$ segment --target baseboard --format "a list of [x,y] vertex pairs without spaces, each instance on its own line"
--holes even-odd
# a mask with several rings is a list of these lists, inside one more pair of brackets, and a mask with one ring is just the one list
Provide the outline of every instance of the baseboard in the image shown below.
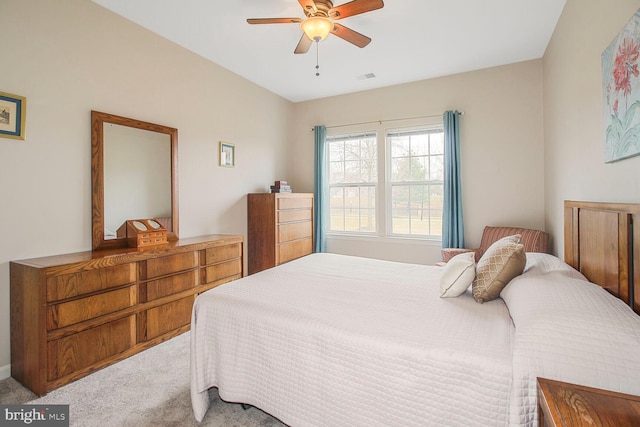
[[10,377],[11,375],[11,366],[9,363],[8,365],[2,366],[0,368],[0,380],[2,380]]

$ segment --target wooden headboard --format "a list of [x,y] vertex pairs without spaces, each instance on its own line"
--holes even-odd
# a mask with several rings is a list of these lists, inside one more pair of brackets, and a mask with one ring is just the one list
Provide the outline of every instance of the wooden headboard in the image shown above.
[[601,286],[630,305],[635,312],[640,314],[640,204],[589,202],[564,201],[564,261],[581,272],[592,282]]

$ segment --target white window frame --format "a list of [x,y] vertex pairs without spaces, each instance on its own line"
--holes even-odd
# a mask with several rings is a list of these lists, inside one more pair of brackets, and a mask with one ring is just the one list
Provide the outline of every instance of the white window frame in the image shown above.
[[[385,157],[385,162],[387,173],[385,177],[385,193],[388,197],[388,203],[385,203],[386,215],[387,220],[386,225],[387,235],[390,237],[396,237],[416,239],[426,240],[441,241],[442,235],[423,235],[400,233],[393,233],[393,229],[392,202],[391,204],[392,194],[392,187],[394,183],[392,180],[391,153],[391,145],[387,138],[390,133],[398,133],[420,131],[431,132],[439,130],[443,130],[443,122],[417,126],[411,126],[388,128],[385,131],[385,146],[386,150]],[[428,184],[434,181],[419,181]],[[444,188],[444,175],[441,183]],[[408,183],[416,183],[416,181],[408,181]],[[444,146],[443,151],[444,154]]]
[[[377,179],[375,183],[375,195],[376,199],[375,216],[375,231],[356,231],[334,230],[329,229],[331,222],[331,208],[328,206],[329,211],[325,214],[330,217],[326,218],[327,229],[326,234],[342,235],[349,236],[380,236],[380,215],[379,217],[380,208],[379,199],[381,192],[380,168],[381,170],[380,158],[379,135],[378,130],[369,126],[350,126],[338,128],[327,129],[327,139],[332,136],[342,136],[355,135],[372,134],[376,135],[376,144],[377,150],[376,154],[377,174]],[[328,180],[330,174],[330,166],[329,143],[326,144],[327,156],[326,175]],[[327,191],[330,192],[330,184],[327,181]],[[330,200],[330,193],[327,196],[327,200]]]
[[[376,185],[376,232],[339,231],[329,230],[330,218],[325,218],[328,225],[326,235],[348,239],[366,239],[375,238],[379,240],[400,241],[398,240],[429,242],[437,245],[441,244],[441,236],[428,236],[397,234],[391,234],[391,205],[390,200],[391,196],[390,171],[390,148],[387,143],[387,133],[397,131],[427,129],[443,129],[443,122],[442,115],[422,118],[401,120],[335,127],[327,127],[327,137],[354,134],[375,133],[377,140],[377,150],[378,181]],[[329,163],[327,160],[326,171],[327,180],[329,176]],[[327,144],[327,159],[329,159],[329,144]],[[327,181],[327,191],[329,191],[329,185]]]

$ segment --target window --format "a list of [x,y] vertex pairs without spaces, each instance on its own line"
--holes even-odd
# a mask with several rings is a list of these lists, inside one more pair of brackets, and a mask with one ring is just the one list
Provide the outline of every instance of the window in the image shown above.
[[333,233],[436,239],[440,239],[442,232],[444,161],[444,137],[442,123],[397,129],[379,129],[327,136],[329,209],[328,232]]
[[425,236],[442,236],[444,157],[444,135],[442,129],[423,130],[411,131],[397,131],[387,133],[387,144],[389,151],[390,176],[388,181],[390,187],[391,235]]
[[377,159],[377,142],[375,133],[327,137],[329,172],[329,201],[330,211],[329,230],[370,233],[376,232],[376,196],[378,176]]

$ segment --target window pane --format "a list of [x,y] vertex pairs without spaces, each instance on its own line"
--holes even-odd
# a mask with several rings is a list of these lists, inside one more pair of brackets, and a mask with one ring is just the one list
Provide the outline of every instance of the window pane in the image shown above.
[[410,161],[408,157],[401,157],[392,159],[392,181],[397,182],[403,181],[407,181],[411,179]]
[[429,156],[421,156],[419,157],[412,157],[412,172],[411,179],[415,181],[423,181],[428,179],[429,173]]
[[337,188],[333,187],[335,188],[330,188],[330,229],[335,230],[344,230],[344,193],[342,188]]
[[429,176],[431,181],[443,181],[444,177],[444,155],[437,155],[435,156],[431,156],[429,162],[430,160],[430,172]]
[[366,160],[377,159],[377,143],[376,139],[372,138],[367,138],[362,141],[361,144],[360,158]]
[[337,231],[344,231],[345,227],[344,213],[342,209],[335,209],[331,208],[330,211],[330,229]]
[[360,196],[360,220],[361,230],[371,232],[376,232],[375,192],[375,189],[371,187],[361,187]]
[[364,232],[368,233],[376,231],[376,202],[375,198],[378,175],[377,168],[377,138],[375,134],[332,137],[327,138],[330,169],[330,216],[329,227],[330,231]]
[[329,184],[343,182],[344,180],[344,162],[329,162]]
[[429,187],[429,197],[431,209],[438,209],[443,210],[443,194],[444,184],[430,184]]
[[409,207],[409,185],[394,185],[392,188],[392,209],[406,208],[407,210]]
[[409,137],[392,137],[388,139],[390,139],[391,149],[391,154],[392,158],[397,157],[403,157],[409,155]]
[[392,212],[392,233],[397,234],[410,234],[409,218],[409,214],[408,210],[402,209],[393,209]]
[[361,181],[360,177],[361,170],[360,166],[361,164],[359,160],[349,161],[344,162],[345,173],[343,183],[357,183]]
[[344,203],[343,207],[344,211],[344,229],[348,231],[353,231],[357,230],[359,225],[358,216],[358,198],[357,188],[348,187],[344,189],[345,198],[344,196]]
[[362,209],[360,212],[360,231],[371,232],[376,232],[376,214],[374,209]]
[[353,161],[354,160],[360,160],[360,140],[352,140],[350,141],[344,141],[344,159]]
[[430,227],[429,235],[436,236],[442,236],[442,220],[443,210],[431,210],[429,219]]
[[329,150],[329,158],[333,161],[344,161],[344,144],[341,142],[337,141],[328,144]]
[[422,236],[442,236],[442,197],[444,170],[443,163],[444,141],[442,130],[425,129],[427,130],[412,130],[405,133],[398,131],[388,137],[391,146],[392,156],[390,160],[391,180],[391,234]]
[[444,154],[444,132],[434,133],[430,134],[430,152],[433,156],[433,154]]
[[422,135],[416,135],[412,136],[411,141],[411,155],[418,156],[425,155],[429,155],[429,138],[427,134]]

